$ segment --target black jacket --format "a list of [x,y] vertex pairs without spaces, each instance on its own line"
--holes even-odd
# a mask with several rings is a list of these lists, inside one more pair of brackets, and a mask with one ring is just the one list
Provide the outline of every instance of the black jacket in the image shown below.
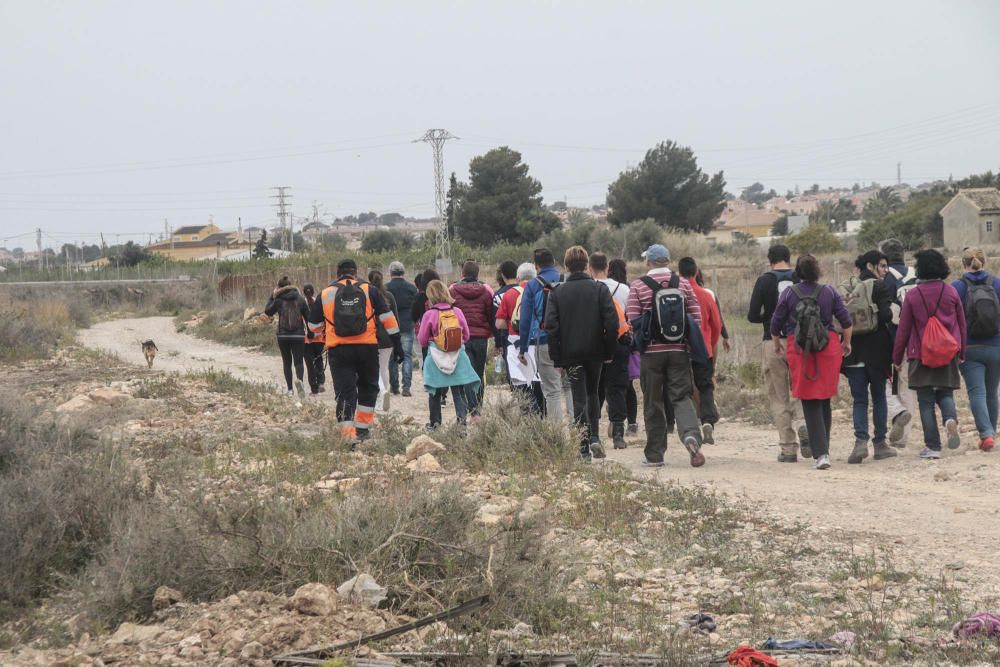
[[[283,339],[296,339],[304,342],[306,334],[305,323],[309,318],[310,310],[306,300],[295,286],[288,285],[275,290],[269,299],[264,311],[266,315],[271,316],[279,313],[277,337]],[[294,317],[295,313],[302,317]]]
[[607,361],[613,358],[617,343],[619,320],[610,292],[604,283],[593,280],[587,273],[577,272],[571,274],[550,293],[547,302],[544,324],[548,337],[548,352],[555,366],[568,367],[591,361]]
[[[779,281],[772,269],[758,277],[753,289],[750,301],[748,316],[748,321],[752,323],[758,323],[763,325],[763,340],[771,340],[770,327],[771,319],[776,308],[779,296],[778,289]],[[794,284],[800,281],[792,269],[782,269],[777,272],[782,273],[787,272]]]
[[394,298],[396,303],[397,317],[401,333],[413,333],[415,324],[412,315],[412,309],[417,293],[416,286],[401,277],[394,277],[385,284],[386,289]]
[[882,376],[889,377],[891,370],[891,361],[896,329],[892,324],[892,314],[891,305],[895,297],[895,292],[882,280],[878,280],[874,274],[866,270],[861,272],[859,277],[863,280],[874,279],[872,295],[874,303],[878,309],[878,328],[871,333],[852,336],[852,354],[843,359],[843,367],[864,363],[867,367],[879,370]]

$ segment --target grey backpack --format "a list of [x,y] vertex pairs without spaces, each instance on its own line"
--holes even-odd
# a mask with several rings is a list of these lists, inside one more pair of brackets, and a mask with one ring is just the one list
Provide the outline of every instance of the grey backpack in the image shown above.
[[[803,352],[803,368],[811,353],[815,354],[825,350],[829,342],[829,331],[822,321],[820,308],[817,298],[824,286],[819,286],[813,295],[807,295],[802,292],[800,283],[789,287],[800,300],[795,308],[796,324],[794,339],[796,344]],[[816,375],[810,377],[806,371],[806,380],[816,380]]]

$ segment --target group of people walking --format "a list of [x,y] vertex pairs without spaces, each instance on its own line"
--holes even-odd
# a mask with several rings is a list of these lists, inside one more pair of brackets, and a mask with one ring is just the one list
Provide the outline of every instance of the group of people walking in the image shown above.
[[[391,395],[411,396],[415,341],[420,347],[423,384],[428,396],[429,430],[441,427],[449,391],[459,425],[476,422],[483,402],[491,337],[499,371],[526,411],[576,426],[581,459],[605,458],[600,423],[605,404],[612,447],[627,448],[626,435],[638,433],[638,402],[634,381],[639,379],[645,435],[645,465],[662,467],[669,434],[675,431],[693,467],[705,464],[702,444],[714,444],[719,413],[714,399],[715,361],[720,349],[729,350],[729,336],[716,295],[706,288],[696,259],[683,257],[672,271],[670,250],[658,243],[644,251],[645,273],[629,282],[625,262],[575,245],[564,252],[560,269],[550,249],[536,249],[531,263],[501,262],[494,288],[480,280],[477,261],[463,262],[461,279],[448,286],[432,268],[407,281],[402,263],[391,262],[387,283],[379,270],[360,280],[354,259],[338,263],[338,278],[318,294],[310,284],[299,290],[282,277],[264,312],[278,316],[278,341],[288,393],[304,395],[303,371],[313,395],[324,392],[328,365],[337,399],[337,420],[344,435],[355,442],[369,437],[376,410],[388,410]],[[948,284],[948,261],[934,249],[915,253],[915,268],[906,266],[902,245],[892,238],[858,256],[855,275],[839,286],[823,284],[819,260],[810,255],[799,256],[793,268],[789,248],[777,244],[768,249],[769,270],[757,279],[750,301],[749,322],[762,324],[764,383],[778,432],[779,463],[811,458],[820,470],[830,468],[831,403],[843,374],[851,391],[855,441],[847,462],[895,457],[908,440],[912,418],[918,409],[924,435],[923,459],[941,456],[940,424],[950,449],[960,444],[954,394],[964,377],[983,451],[995,447],[1000,379],[1000,280],[986,272],[984,252],[970,247],[963,253],[964,276]]]
[[822,470],[831,467],[829,444],[832,419],[831,400],[837,393],[840,375],[845,375],[850,389],[855,442],[846,462],[858,465],[871,454],[876,461],[897,456],[897,449],[906,446],[914,410],[918,410],[925,441],[919,457],[934,460],[942,454],[941,426],[949,449],[959,448],[960,440],[954,394],[964,377],[979,436],[979,448],[989,452],[995,445],[1000,364],[1000,280],[985,272],[986,255],[979,248],[967,248],[961,257],[965,273],[952,283],[947,282],[950,271],[946,258],[933,248],[915,253],[915,267],[905,265],[903,244],[892,238],[856,257],[856,275],[837,287],[821,283],[820,263],[812,255],[799,256],[793,270],[789,248],[777,244],[768,249],[769,270],[756,281],[747,319],[764,325],[763,365],[769,400],[779,437],[778,462],[794,463],[799,455],[815,460],[814,467]]

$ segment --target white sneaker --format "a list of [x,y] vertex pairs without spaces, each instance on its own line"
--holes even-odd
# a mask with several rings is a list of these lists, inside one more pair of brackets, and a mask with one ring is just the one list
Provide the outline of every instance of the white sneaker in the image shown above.
[[294,390],[290,389],[289,388],[286,392],[286,396],[290,398],[294,398],[295,394]]
[[830,468],[831,464],[830,459],[828,455],[821,455],[816,461],[813,468],[819,470],[825,470]]
[[296,379],[294,382],[294,386],[299,398],[301,399],[305,398],[305,389],[302,380]]

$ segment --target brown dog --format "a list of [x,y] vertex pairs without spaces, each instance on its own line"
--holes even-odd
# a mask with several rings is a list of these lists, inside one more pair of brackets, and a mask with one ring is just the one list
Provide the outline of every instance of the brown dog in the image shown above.
[[151,368],[157,353],[158,349],[154,341],[150,339],[141,343],[143,354],[147,362],[149,368]]

